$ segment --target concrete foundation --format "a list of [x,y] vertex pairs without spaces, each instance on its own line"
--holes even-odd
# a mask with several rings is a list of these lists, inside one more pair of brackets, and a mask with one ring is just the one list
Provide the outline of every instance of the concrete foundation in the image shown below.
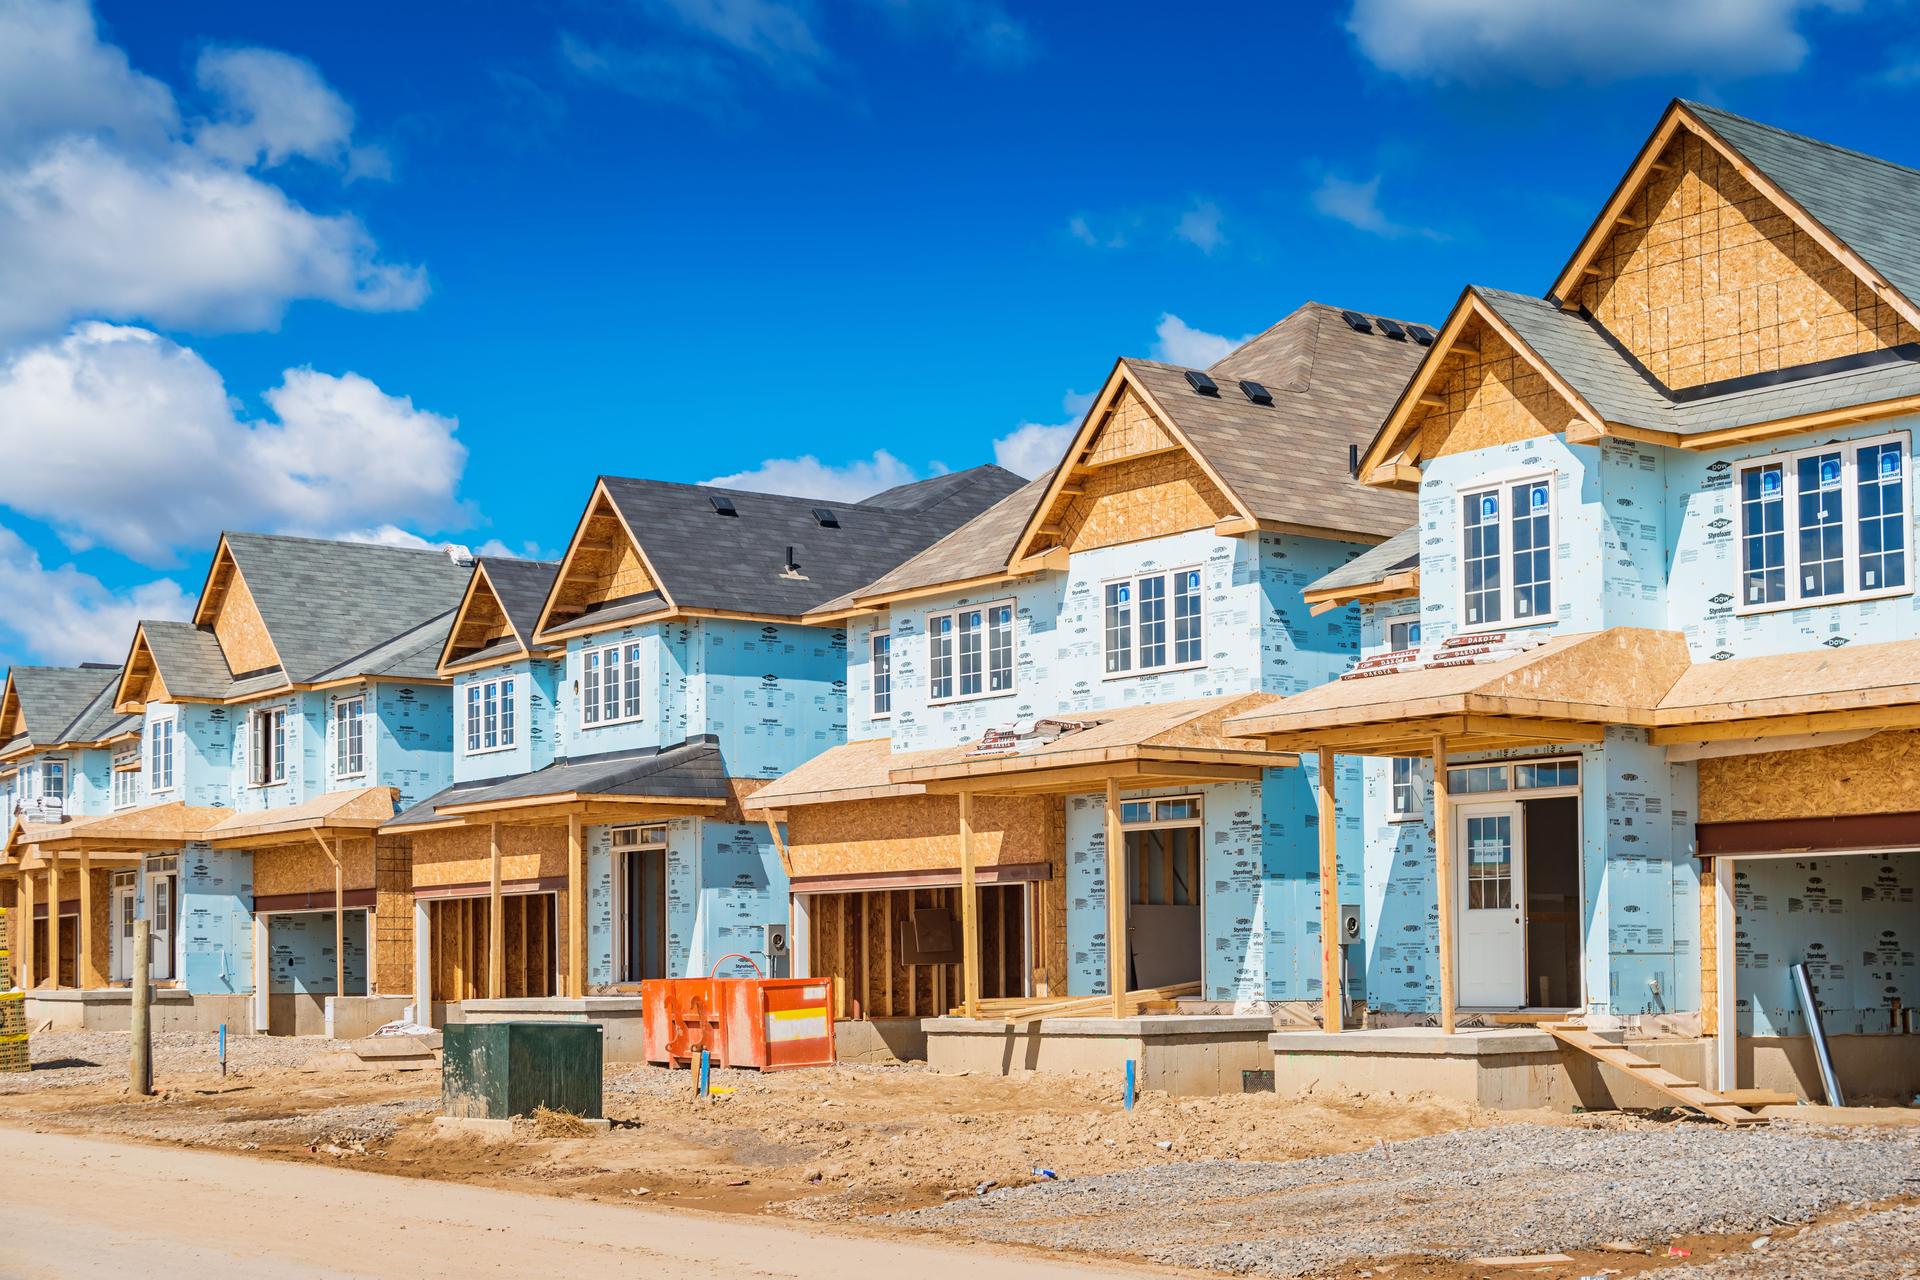
[[[1329,1034],[1317,1031],[1278,1032],[1271,1037],[1276,1089],[1284,1094],[1320,1084],[1378,1093],[1431,1093],[1496,1109],[1627,1109],[1672,1106],[1670,1097],[1559,1043],[1546,1033],[1522,1027],[1462,1030],[1449,1037],[1431,1028],[1399,1027]],[[1850,1100],[1908,1100],[1920,1086],[1920,1044],[1906,1036],[1841,1036],[1830,1039],[1837,1071]],[[1741,1039],[1739,1085],[1795,1092],[1803,1099],[1820,1100],[1821,1091],[1809,1041],[1803,1038]],[[1710,1038],[1638,1040],[1628,1036],[1609,1036],[1683,1077],[1714,1087],[1714,1041]]]
[[353,996],[343,997],[282,993],[268,996],[269,1033],[274,1035],[323,1036],[339,1039],[359,1039],[369,1035],[380,1026],[401,1017],[414,1000],[407,996]]
[[848,1019],[835,1021],[835,1057],[840,1061],[875,1063],[922,1061],[927,1059],[927,1036],[924,1020],[916,1018],[888,1018],[863,1020]]
[[604,1053],[606,1062],[644,1062],[643,1043],[642,999],[628,996],[602,996],[577,999],[564,997],[475,1000],[435,1006],[439,1024],[545,1021],[600,1023],[604,1030]]
[[[28,1026],[33,1029],[50,1022],[52,1030],[90,1030],[127,1032],[131,1029],[132,989],[118,987],[89,990],[69,989],[31,991],[24,1002]],[[156,1031],[214,1033],[225,1023],[231,1036],[252,1033],[252,997],[246,994],[198,995],[180,989],[155,988],[150,1007],[152,1029]]]
[[1131,1018],[1057,1018],[1017,1027],[1000,1021],[946,1017],[925,1020],[927,1062],[938,1071],[1007,1074],[1023,1070],[1051,1073],[1089,1073],[1109,1076],[1119,1089],[1127,1060],[1136,1062],[1136,1087],[1189,1097],[1242,1092],[1244,1071],[1271,1068],[1272,1018],[1229,1015],[1151,1015]]

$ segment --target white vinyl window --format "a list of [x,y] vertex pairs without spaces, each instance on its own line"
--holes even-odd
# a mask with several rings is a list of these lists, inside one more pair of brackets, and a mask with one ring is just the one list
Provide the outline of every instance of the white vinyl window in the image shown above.
[[364,750],[364,696],[341,700],[335,703],[332,723],[335,775],[342,778],[359,776],[365,773]]
[[872,718],[884,718],[891,715],[891,636],[889,632],[877,631],[870,635],[870,671],[872,696],[871,709]]
[[164,792],[172,790],[175,784],[175,753],[176,717],[169,717],[155,720],[150,727],[150,739],[148,745],[148,758],[149,792]]
[[1399,651],[1418,648],[1421,642],[1421,622],[1417,619],[1389,621],[1387,631],[1387,643],[1389,651]]
[[1002,695],[1014,692],[1013,602],[1005,601],[928,614],[928,641],[929,701],[935,703]]
[[1201,607],[1201,577],[1198,567],[1166,571],[1104,582],[1102,599],[1105,672],[1108,677],[1144,674],[1199,666],[1204,663],[1203,613]]
[[1391,761],[1391,786],[1390,821],[1407,821],[1422,817],[1424,813],[1425,773],[1419,757],[1393,757]]
[[67,797],[67,761],[63,758],[47,758],[40,761],[40,795],[42,799],[56,801],[64,804]]
[[641,720],[645,704],[642,669],[642,645],[638,642],[626,642],[587,649],[582,653],[582,722],[590,727]]
[[1462,625],[1470,628],[1532,624],[1549,618],[1553,611],[1553,515],[1552,476],[1511,481],[1461,494]]
[[137,767],[115,769],[112,773],[112,806],[117,810],[131,807],[137,802],[138,794],[139,771]]
[[274,785],[286,781],[286,713],[284,708],[255,710],[250,716],[250,739],[251,749],[250,782],[256,786]]
[[472,682],[466,688],[465,719],[466,752],[474,754],[511,748],[516,743],[516,678],[505,677],[500,679]]
[[1740,518],[1740,557],[1737,613],[1903,594],[1911,589],[1905,493],[1908,441],[1904,433],[1870,440],[1841,442],[1742,464],[1736,476]]

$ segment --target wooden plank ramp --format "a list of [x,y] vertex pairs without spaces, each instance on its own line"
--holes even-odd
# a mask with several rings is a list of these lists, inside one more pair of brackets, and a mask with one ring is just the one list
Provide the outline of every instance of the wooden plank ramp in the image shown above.
[[1580,1023],[1548,1021],[1536,1024],[1539,1028],[1567,1046],[1577,1049],[1601,1063],[1624,1072],[1632,1079],[1645,1084],[1714,1119],[1731,1126],[1765,1123],[1764,1119],[1720,1094],[1683,1077],[1619,1044],[1605,1039]]

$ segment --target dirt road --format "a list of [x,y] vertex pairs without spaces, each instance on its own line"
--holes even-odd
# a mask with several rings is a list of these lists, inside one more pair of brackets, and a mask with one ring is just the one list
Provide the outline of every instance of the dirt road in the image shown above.
[[970,1247],[827,1233],[765,1220],[601,1204],[318,1166],[25,1130],[0,1127],[0,1168],[14,1172],[0,1201],[0,1276],[24,1280],[191,1276],[196,1280],[279,1280],[296,1277],[646,1276],[669,1280],[717,1277],[819,1278],[872,1275],[1060,1280],[1163,1274],[1099,1263],[1059,1262]]

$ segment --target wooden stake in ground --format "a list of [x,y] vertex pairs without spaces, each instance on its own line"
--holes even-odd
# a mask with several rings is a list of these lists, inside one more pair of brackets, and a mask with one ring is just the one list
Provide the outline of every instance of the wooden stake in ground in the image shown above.
[[130,1089],[137,1096],[152,1096],[150,999],[151,993],[151,921],[143,917],[134,923],[134,967],[131,1009]]

